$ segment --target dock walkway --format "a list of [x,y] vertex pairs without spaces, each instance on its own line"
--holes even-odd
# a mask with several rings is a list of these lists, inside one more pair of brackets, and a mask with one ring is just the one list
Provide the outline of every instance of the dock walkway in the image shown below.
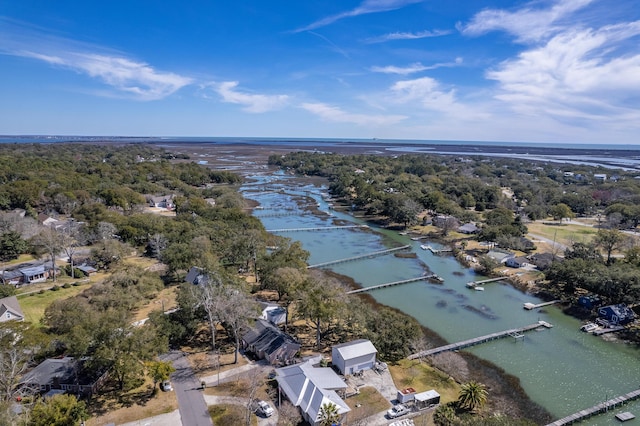
[[321,227],[299,228],[288,228],[272,229],[266,231],[272,233],[287,232],[313,231],[319,231],[339,229],[367,228],[368,228],[368,225],[346,225],[342,226],[331,226]]
[[541,327],[552,328],[552,325],[544,321],[538,321],[538,322],[530,325],[518,328],[506,330],[479,337],[427,350],[410,355],[407,358],[411,360],[427,356],[434,355],[444,352],[457,350],[477,345],[485,342],[510,336],[513,337],[520,337],[525,332],[537,329]]
[[555,304],[560,302],[560,300],[552,300],[554,301],[545,302],[537,304],[529,303],[530,302],[524,303],[524,309],[529,310],[537,309],[546,306]]
[[369,291],[388,287],[393,286],[405,284],[420,281],[428,280],[431,276],[424,275],[422,276],[408,279],[399,281],[391,282],[373,286],[361,288],[356,290],[348,291],[347,294],[355,294]]
[[631,401],[640,398],[640,388],[624,395],[614,398],[586,409],[565,417],[547,425],[548,426],[559,426],[568,425],[607,411],[619,405],[621,405],[628,401]]
[[380,256],[403,250],[410,248],[410,245],[405,245],[403,246],[364,254],[341,259],[320,263],[308,266],[307,269],[320,268],[336,264],[377,256]]
[[471,281],[466,284],[466,286],[470,288],[474,288],[479,285],[487,283],[500,281],[509,279],[509,277],[496,277],[498,278],[493,278],[482,280],[475,281]]

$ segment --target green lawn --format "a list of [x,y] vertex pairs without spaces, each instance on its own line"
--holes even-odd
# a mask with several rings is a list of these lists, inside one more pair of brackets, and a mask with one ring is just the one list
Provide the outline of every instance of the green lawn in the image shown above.
[[[88,287],[89,281],[81,285],[64,288],[60,287],[58,291],[46,290],[42,293],[37,293],[25,295],[18,295],[18,299],[23,312],[25,315],[25,320],[34,324],[38,325],[44,314],[45,309],[52,303],[57,300],[64,299],[75,296]],[[53,283],[48,283],[48,286],[53,286]]]
[[[587,243],[591,241],[597,232],[597,229],[593,227],[570,224],[556,225],[546,224],[540,221],[538,222],[527,223],[527,227],[530,233],[542,236],[548,239],[567,246],[571,246],[575,242]],[[546,222],[550,224],[554,222]]]

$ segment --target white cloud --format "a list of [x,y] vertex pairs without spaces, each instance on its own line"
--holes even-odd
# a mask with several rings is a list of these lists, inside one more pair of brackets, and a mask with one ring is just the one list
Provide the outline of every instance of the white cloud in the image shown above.
[[407,116],[399,115],[367,115],[347,112],[338,107],[332,106],[322,103],[304,103],[300,106],[307,111],[322,118],[323,120],[340,123],[349,123],[364,126],[386,126],[395,124],[405,119]]
[[222,97],[225,102],[244,105],[244,110],[253,113],[262,113],[282,108],[289,102],[289,96],[285,95],[270,95],[246,93],[235,90],[239,84],[236,80],[218,84],[214,86],[217,93]]
[[396,32],[383,35],[367,39],[363,41],[370,44],[377,43],[381,43],[389,41],[400,40],[411,40],[442,36],[447,35],[451,33],[451,31],[445,30],[435,30],[433,31],[426,30],[422,31],[413,33],[409,32]]
[[344,18],[353,17],[366,14],[389,11],[399,9],[409,5],[421,2],[425,0],[364,0],[360,5],[353,9],[348,11],[326,17],[300,29],[295,30],[294,32],[299,32],[311,30],[326,26]]
[[99,80],[116,90],[116,93],[108,93],[107,96],[123,96],[145,101],[162,99],[174,93],[183,87],[193,83],[192,79],[175,73],[159,71],[150,65],[143,62],[138,62],[113,53],[105,53],[107,49],[53,36],[34,28],[26,26],[20,23],[0,19],[0,23],[6,24],[4,30],[0,32],[0,52],[7,55],[31,58],[56,66],[72,70]]
[[521,42],[529,42],[543,39],[557,30],[556,24],[573,13],[589,5],[595,0],[557,0],[554,5],[547,9],[528,7],[512,12],[493,9],[486,9],[476,14],[467,25],[458,25],[463,34],[474,36],[484,34],[491,31],[500,30],[513,34]]
[[463,63],[463,58],[456,58],[454,62],[443,63],[439,63],[432,65],[426,66],[418,62],[405,67],[391,66],[379,67],[381,66],[374,66],[369,69],[373,72],[392,74],[407,75],[415,73],[424,71],[431,70],[443,67],[450,67],[457,66]]
[[640,35],[640,21],[607,26],[598,29],[568,30],[555,36],[546,44],[523,52],[515,59],[504,61],[497,69],[487,72],[486,77],[498,82],[500,91],[495,98],[506,102],[519,112],[554,116],[561,119],[602,120],[616,120],[629,115],[638,116],[636,100],[640,97],[640,53],[620,54],[618,50],[620,43]]

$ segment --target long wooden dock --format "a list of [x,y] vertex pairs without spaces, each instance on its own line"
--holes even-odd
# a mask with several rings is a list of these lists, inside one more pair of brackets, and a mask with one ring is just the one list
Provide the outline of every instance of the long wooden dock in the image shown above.
[[524,304],[523,308],[527,310],[531,310],[540,308],[546,306],[552,305],[560,302],[560,300],[552,300],[554,301],[545,302],[537,304],[529,303],[530,302],[524,303]]
[[266,232],[276,233],[283,232],[289,232],[312,231],[319,231],[339,229],[365,228],[368,228],[368,225],[345,225],[343,226],[334,226],[320,227],[298,228],[289,228],[271,229]]
[[424,281],[430,278],[430,276],[424,275],[422,276],[408,279],[399,281],[391,282],[373,286],[361,288],[356,290],[348,291],[347,294],[355,294],[369,291],[388,287],[405,284],[420,281]]
[[404,245],[404,246],[383,250],[364,254],[341,259],[334,260],[308,266],[307,269],[320,268],[336,264],[368,258],[378,256],[380,256],[407,249],[411,247],[410,245]]
[[481,284],[500,281],[508,279],[510,277],[499,277],[497,278],[493,278],[482,280],[475,281],[471,281],[466,284],[467,287],[472,288],[473,288]]
[[489,341],[499,339],[510,336],[513,337],[518,337],[522,335],[522,333],[543,327],[548,328],[552,328],[552,325],[544,321],[537,321],[539,322],[526,326],[502,331],[447,345],[419,352],[408,356],[407,359],[415,359],[427,356],[434,355],[444,352],[457,350],[477,345]]
[[578,412],[549,424],[546,426],[560,426],[567,425],[584,420],[585,419],[601,413],[606,412],[611,409],[626,402],[640,398],[640,389],[636,390],[601,403],[587,409]]

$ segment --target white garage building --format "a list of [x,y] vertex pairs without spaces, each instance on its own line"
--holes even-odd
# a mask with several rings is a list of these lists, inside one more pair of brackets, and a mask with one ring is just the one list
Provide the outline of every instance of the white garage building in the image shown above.
[[332,364],[344,375],[350,375],[368,369],[373,369],[376,363],[376,358],[377,350],[369,340],[363,339],[353,341],[333,346],[332,351]]

